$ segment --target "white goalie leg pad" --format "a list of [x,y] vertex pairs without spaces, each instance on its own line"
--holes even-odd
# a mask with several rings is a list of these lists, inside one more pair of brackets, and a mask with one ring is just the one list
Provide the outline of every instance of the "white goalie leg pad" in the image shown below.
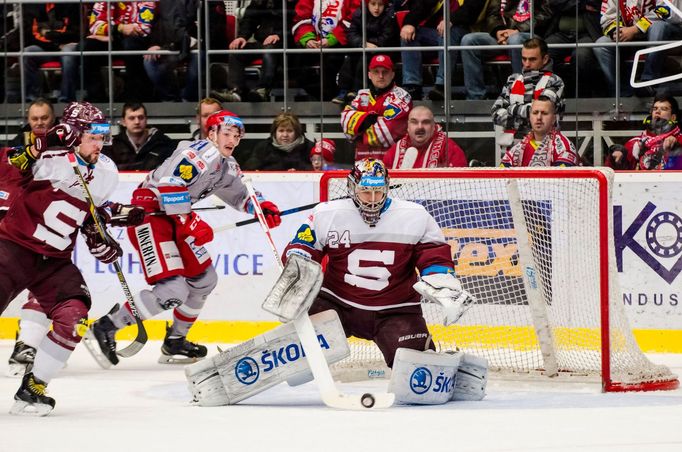
[[422,404],[427,405],[444,404],[450,400],[455,386],[455,377],[460,361],[461,353],[439,353],[431,351],[420,351],[403,348],[398,348],[395,355],[391,378],[387,392],[395,393],[396,401],[405,404]]
[[217,369],[212,359],[205,359],[193,364],[185,367],[185,374],[188,381],[188,387],[193,397],[192,402],[201,406],[220,406],[229,404],[229,399]]
[[451,400],[456,401],[481,401],[486,395],[485,391],[488,379],[488,364],[487,359],[470,354],[462,354],[462,357],[459,366],[457,370],[455,386]]
[[445,316],[443,323],[447,326],[457,322],[475,301],[475,298],[470,293],[463,289],[458,279],[453,274],[439,273],[422,276],[420,280],[412,286],[427,301],[439,304],[443,307]]
[[261,308],[279,317],[282,322],[289,322],[299,317],[303,312],[307,312],[320,290],[323,278],[322,267],[315,261],[294,253],[289,256],[280,276],[263,303]]
[[[216,356],[186,367],[186,374],[194,400],[199,406],[210,406],[235,404],[284,381],[300,384],[311,379],[311,374],[301,345],[293,324],[284,324],[270,331],[222,352]],[[330,310],[311,316],[323,353],[328,363],[334,363],[343,359],[350,354],[350,349],[337,313]]]

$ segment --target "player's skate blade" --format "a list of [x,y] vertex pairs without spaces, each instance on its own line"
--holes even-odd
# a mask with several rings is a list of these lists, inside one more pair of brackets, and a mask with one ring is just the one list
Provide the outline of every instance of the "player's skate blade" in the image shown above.
[[14,397],[15,401],[10,410],[10,414],[15,415],[45,416],[51,412],[55,405],[55,400],[47,395],[45,391],[47,384],[38,379],[30,372],[23,376],[22,384]]
[[88,329],[84,336],[82,341],[86,348],[101,368],[106,369],[110,369],[113,365],[109,359],[103,354],[99,344],[94,335],[92,329]]
[[189,364],[194,363],[206,357],[207,353],[207,347],[187,341],[185,337],[170,337],[170,329],[168,329],[167,334],[161,349],[162,354],[157,361],[162,364]]

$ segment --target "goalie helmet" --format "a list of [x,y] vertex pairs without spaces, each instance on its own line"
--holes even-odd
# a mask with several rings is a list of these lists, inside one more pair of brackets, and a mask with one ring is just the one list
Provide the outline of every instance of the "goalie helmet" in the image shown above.
[[239,131],[241,137],[243,137],[245,133],[245,128],[243,122],[240,117],[229,111],[225,110],[221,110],[216,112],[209,116],[206,122],[206,129],[210,130],[215,127],[236,127]]
[[[356,162],[348,177],[348,191],[350,197],[358,208],[363,219],[368,225],[373,226],[377,223],[388,198],[389,179],[388,172],[382,161],[375,159],[367,158]],[[372,193],[372,197],[366,198],[365,195],[359,195],[363,192],[367,192]]]

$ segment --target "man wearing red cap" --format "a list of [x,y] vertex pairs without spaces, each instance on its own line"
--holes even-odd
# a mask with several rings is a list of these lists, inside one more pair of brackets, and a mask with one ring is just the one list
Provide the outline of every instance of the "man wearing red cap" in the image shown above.
[[[168,330],[161,349],[162,355],[158,362],[166,363],[191,362],[206,357],[207,347],[187,341],[186,336],[199,314],[208,296],[217,285],[217,275],[205,245],[213,240],[213,229],[192,210],[192,204],[210,195],[215,195],[236,210],[254,214],[254,208],[249,198],[247,189],[242,180],[240,167],[232,155],[245,130],[241,119],[229,111],[220,110],[207,119],[208,138],[195,141],[182,141],[171,156],[147,177],[133,193],[132,204],[144,208],[149,214],[141,225],[127,228],[130,241],[138,253],[147,284],[153,286],[151,290],[142,290],[136,300],[136,307],[142,319],[149,319],[167,310],[173,310],[173,324]],[[101,350],[86,345],[103,367],[117,364],[115,332],[136,322],[127,303],[121,308],[116,304],[107,315],[94,322],[90,330]],[[274,228],[280,224],[279,210],[273,202],[262,200],[260,204],[269,226]]]
[[314,147],[310,150],[310,160],[314,171],[322,171],[336,169],[329,164],[334,163],[334,155],[336,148],[336,146],[333,140],[325,138],[315,143]]
[[360,90],[355,98],[344,110],[341,115],[341,123],[343,131],[347,138],[355,143],[355,162],[364,158],[379,158],[406,132],[408,115],[412,107],[412,100],[408,92],[397,86],[394,81],[395,74],[392,60],[386,55],[378,54],[370,61],[368,74],[371,84],[369,89]]

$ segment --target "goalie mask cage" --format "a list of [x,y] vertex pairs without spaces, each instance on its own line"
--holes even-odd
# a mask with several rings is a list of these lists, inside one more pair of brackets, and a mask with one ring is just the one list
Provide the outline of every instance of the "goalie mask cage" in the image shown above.
[[[608,169],[479,169],[391,171],[389,196],[422,204],[436,220],[452,250],[455,273],[465,289],[478,299],[456,325],[443,327],[441,308],[434,304],[421,304],[437,350],[461,350],[487,358],[491,371],[530,375],[599,377],[605,392],[676,389],[680,384],[667,367],[654,364],[641,352],[630,328],[623,305],[616,267],[612,225],[611,187],[614,173]],[[380,377],[387,373],[380,350],[370,341],[351,340],[351,357],[334,366],[336,374],[349,379]],[[348,196],[347,172],[334,171],[322,174],[320,200],[331,200]]]

